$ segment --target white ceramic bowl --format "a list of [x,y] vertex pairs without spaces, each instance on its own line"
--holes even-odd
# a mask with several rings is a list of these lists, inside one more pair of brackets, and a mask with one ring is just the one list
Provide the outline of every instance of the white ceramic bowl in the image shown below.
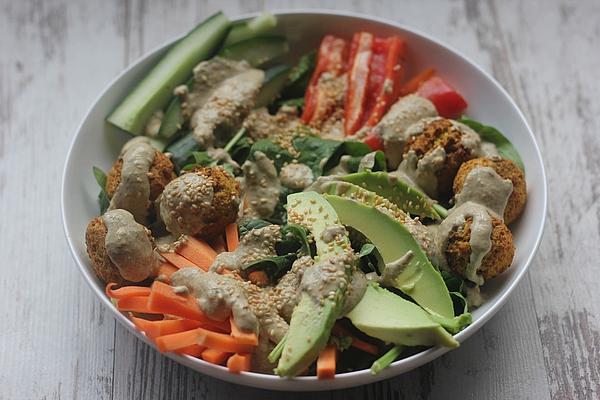
[[[458,341],[463,342],[474,333],[499,310],[523,276],[534,255],[541,238],[546,213],[547,193],[545,173],[539,150],[532,132],[519,108],[502,87],[487,73],[459,53],[435,39],[391,21],[339,12],[299,10],[277,12],[280,33],[286,35],[291,44],[290,63],[305,52],[317,47],[321,37],[328,33],[349,38],[354,31],[365,30],[380,36],[397,34],[406,40],[409,50],[409,75],[427,66],[435,66],[441,75],[457,88],[470,103],[467,113],[470,117],[496,127],[508,136],[520,153],[525,163],[529,198],[523,216],[511,227],[517,249],[512,267],[505,273],[486,285],[484,293],[489,299],[483,306],[473,312],[473,323],[455,336]],[[122,144],[128,139],[128,135],[106,124],[104,120],[109,113],[150,68],[174,41],[174,39],[140,59],[118,76],[95,101],[77,131],[69,149],[63,175],[61,207],[65,233],[71,251],[79,269],[96,295],[111,311],[116,319],[140,339],[153,346],[133,325],[126,317],[115,309],[104,293],[104,285],[94,274],[85,249],[84,234],[88,221],[98,214],[97,198],[98,188],[92,175],[92,165],[108,170],[114,161]],[[376,376],[365,370],[340,374],[332,381],[320,381],[313,377],[287,379],[255,373],[230,374],[226,368],[186,356],[165,355],[195,370],[214,377],[239,384],[269,389],[303,391],[338,389],[365,384],[395,376],[424,364],[444,354],[449,349],[436,347],[398,361]],[[253,15],[245,15],[235,20],[243,20]]]

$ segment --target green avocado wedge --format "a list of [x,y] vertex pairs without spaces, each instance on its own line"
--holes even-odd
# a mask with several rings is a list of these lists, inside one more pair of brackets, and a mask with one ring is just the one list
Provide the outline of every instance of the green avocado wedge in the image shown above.
[[460,345],[438,322],[433,320],[427,312],[417,305],[381,287],[376,282],[369,282],[364,295],[360,302],[346,315],[355,327],[368,335],[379,339],[387,343],[409,346],[433,346],[437,345],[454,348]]
[[340,180],[354,184],[373,192],[391,201],[404,211],[410,214],[433,219],[440,219],[440,216],[434,207],[435,202],[426,196],[417,189],[392,175],[385,172],[376,172],[364,171],[340,177]]
[[[336,320],[340,315],[342,307],[345,301],[345,290],[339,288],[332,298],[326,297],[318,299],[303,290],[300,295],[300,299],[292,314],[288,331],[284,339],[285,343],[279,344],[269,356],[272,361],[280,354],[279,361],[275,373],[280,376],[290,377],[298,375],[311,365],[318,356],[319,352],[324,349],[330,336],[331,330]],[[289,195],[287,199],[288,209],[288,222],[305,226],[310,230],[315,240],[317,251],[317,262],[310,268],[319,272],[318,268],[327,268],[327,260],[337,256],[341,256],[350,249],[351,250],[349,236],[342,237],[340,242],[334,244],[325,242],[321,237],[324,230],[331,225],[340,223],[335,211],[331,205],[320,195],[315,192],[301,192]],[[352,268],[346,268],[347,278],[350,274]]]
[[428,312],[450,319],[454,319],[454,308],[449,292],[440,274],[432,265],[408,230],[401,223],[374,207],[368,206],[347,198],[333,195],[323,195],[333,207],[342,224],[352,227],[364,234],[378,249],[385,263],[391,263],[403,257],[408,251],[412,251],[413,256],[395,280],[394,286],[409,296]]

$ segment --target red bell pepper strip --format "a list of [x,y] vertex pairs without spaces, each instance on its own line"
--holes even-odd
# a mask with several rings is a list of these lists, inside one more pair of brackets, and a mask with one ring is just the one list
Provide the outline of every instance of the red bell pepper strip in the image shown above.
[[369,133],[363,140],[363,142],[369,146],[372,151],[382,150],[383,152],[384,148],[384,142],[382,138],[378,135],[374,133]]
[[460,117],[468,105],[465,99],[450,85],[438,76],[434,76],[422,83],[416,93],[418,95],[428,99],[434,104],[440,116],[453,119]]
[[316,66],[306,91],[305,98],[305,107],[301,119],[306,125],[312,121],[318,105],[317,87],[319,79],[325,73],[330,73],[334,76],[338,76],[345,72],[346,68],[346,60],[348,43],[343,39],[335,37],[331,35],[328,35],[323,38],[319,49]]
[[403,65],[405,53],[405,42],[397,36],[393,36],[388,38],[375,40],[373,59],[371,63],[370,95],[372,99],[368,105],[366,114],[368,118],[366,122],[367,127],[376,125],[400,95],[401,83],[405,69]]
[[374,37],[371,33],[365,32],[359,32],[354,34],[351,46],[349,61],[348,81],[344,111],[345,111],[344,129],[346,135],[351,135],[361,128],[368,94],[369,84],[369,77],[373,52]]
[[429,67],[418,74],[412,78],[402,86],[400,93],[401,96],[405,96],[412,93],[416,92],[422,84],[436,74],[436,69]]

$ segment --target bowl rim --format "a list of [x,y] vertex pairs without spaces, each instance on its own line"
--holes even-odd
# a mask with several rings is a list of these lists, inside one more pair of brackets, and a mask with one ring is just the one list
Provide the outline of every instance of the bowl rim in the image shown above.
[[[274,16],[304,14],[308,15],[351,17],[386,25],[406,31],[423,38],[449,51],[476,69],[507,99],[526,129],[532,141],[536,158],[541,168],[541,201],[543,210],[540,228],[536,234],[532,250],[525,258],[522,269],[517,273],[514,279],[487,311],[466,328],[453,336],[461,344],[477,331],[504,306],[508,298],[523,278],[538,250],[546,224],[548,195],[546,171],[540,149],[534,134],[522,111],[511,96],[496,80],[493,76],[457,49],[427,33],[403,23],[399,23],[390,19],[355,12],[321,8],[286,8],[270,10]],[[252,372],[244,372],[240,374],[230,374],[226,367],[208,363],[203,360],[171,353],[162,353],[163,355],[197,371],[197,367],[203,368],[201,372],[216,378],[238,384],[274,390],[298,390],[302,391],[340,389],[378,381],[392,377],[416,368],[437,358],[451,349],[443,347],[433,347],[394,362],[389,367],[375,376],[367,369],[337,374],[334,380],[328,381],[324,388],[306,384],[310,382],[321,382],[315,376],[306,377],[282,378],[277,376]],[[182,34],[167,40],[137,58],[107,84],[91,104],[78,125],[70,142],[62,173],[60,205],[63,230],[71,253],[87,284],[117,320],[139,339],[158,351],[156,347],[147,337],[137,330],[129,319],[115,308],[105,295],[104,290],[96,285],[91,272],[86,269],[83,261],[78,255],[68,227],[65,205],[66,191],[66,178],[69,171],[75,144],[86,121],[98,103],[115,84],[141,62],[171,45],[186,34]],[[261,11],[237,15],[229,19],[233,22],[239,22],[259,15]]]

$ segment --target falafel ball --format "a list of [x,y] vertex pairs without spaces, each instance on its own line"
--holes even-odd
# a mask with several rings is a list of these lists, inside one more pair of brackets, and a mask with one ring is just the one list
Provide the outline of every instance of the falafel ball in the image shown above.
[[476,158],[463,163],[460,167],[454,179],[453,189],[455,194],[459,193],[462,189],[466,178],[471,171],[478,167],[489,167],[495,170],[496,173],[505,179],[509,179],[513,185],[513,189],[511,194],[508,199],[504,213],[504,223],[507,225],[515,221],[521,214],[525,206],[527,199],[527,193],[525,177],[523,172],[513,161],[498,157],[492,158]]
[[475,157],[472,150],[464,144],[463,137],[466,133],[459,124],[448,119],[440,118],[433,118],[427,120],[422,128],[422,132],[409,138],[404,149],[404,157],[411,150],[415,152],[419,160],[441,146],[445,152],[445,159],[443,165],[435,172],[437,179],[437,194],[440,199],[449,199],[452,195],[452,187],[454,178],[462,163]]
[[[165,186],[176,177],[174,170],[174,165],[168,157],[160,151],[156,150],[153,162],[148,173],[150,188],[150,201],[153,202],[162,192]],[[122,158],[118,158],[113,165],[107,174],[106,189],[107,194],[111,199],[116,191],[121,181],[121,172],[123,164]]]
[[[492,230],[491,237],[492,245],[490,250],[485,256],[482,261],[478,272],[486,281],[500,274],[509,268],[512,262],[515,250],[511,233],[507,226],[498,218],[492,218]],[[466,221],[465,224],[451,232],[448,238],[448,244],[445,253],[448,267],[455,273],[464,278],[470,259],[471,250],[470,243],[471,227],[473,220],[470,216]]]
[[106,250],[105,241],[107,233],[107,229],[101,217],[96,217],[90,221],[87,227],[85,236],[87,251],[89,257],[92,263],[93,268],[97,276],[104,282],[115,282],[122,285],[125,281],[120,274],[118,269],[110,259]]
[[230,175],[220,167],[198,167],[188,172],[183,174],[169,183],[161,194],[159,211],[168,231],[177,236],[183,234],[209,237],[221,233],[227,224],[234,222],[237,218],[240,201],[240,188],[238,182]]

